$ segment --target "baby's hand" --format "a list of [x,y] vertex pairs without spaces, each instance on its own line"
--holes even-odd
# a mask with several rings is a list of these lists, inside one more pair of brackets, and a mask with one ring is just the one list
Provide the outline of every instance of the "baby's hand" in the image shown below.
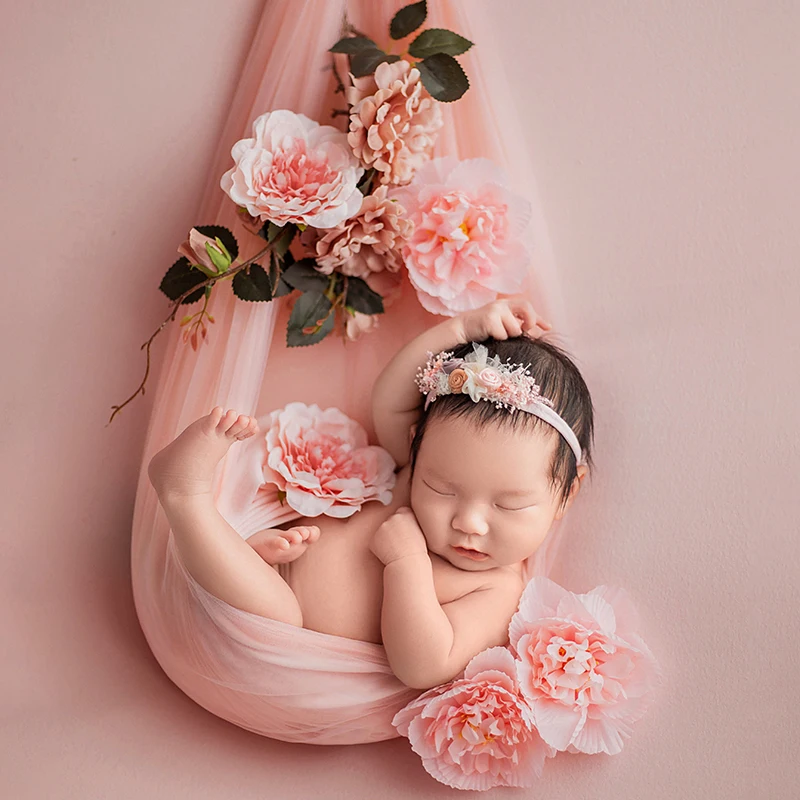
[[550,323],[540,318],[529,302],[521,296],[495,301],[475,310],[460,315],[457,319],[463,327],[464,341],[480,341],[489,337],[500,340],[520,336],[523,332],[536,339],[552,327]]
[[370,544],[370,551],[385,565],[409,555],[427,555],[427,543],[415,516],[410,508],[401,507],[378,528],[373,537]]

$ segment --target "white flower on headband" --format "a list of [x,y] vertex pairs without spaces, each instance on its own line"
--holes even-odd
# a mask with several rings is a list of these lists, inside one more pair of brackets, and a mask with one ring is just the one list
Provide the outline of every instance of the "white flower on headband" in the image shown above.
[[429,353],[426,366],[418,371],[416,382],[421,392],[426,395],[426,405],[441,395],[463,393],[469,395],[473,401],[486,400],[511,411],[539,402],[552,407],[552,402],[540,394],[540,389],[524,365],[501,361],[497,356],[489,356],[487,347],[473,342],[473,352],[462,358],[454,358],[452,352],[445,351],[436,355]]

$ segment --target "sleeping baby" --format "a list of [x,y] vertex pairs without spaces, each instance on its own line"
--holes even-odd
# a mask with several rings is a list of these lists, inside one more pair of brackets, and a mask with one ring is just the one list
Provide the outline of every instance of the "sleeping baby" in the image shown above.
[[426,689],[455,679],[477,652],[507,644],[508,627],[524,588],[523,566],[574,501],[591,463],[593,416],[591,397],[578,370],[564,351],[540,337],[550,329],[525,299],[499,300],[445,321],[421,334],[397,353],[378,378],[373,391],[373,420],[378,443],[391,454],[398,466],[392,504],[369,503],[348,519],[317,517],[258,532],[245,541],[217,511],[210,491],[215,468],[232,444],[258,433],[256,419],[217,407],[194,423],[150,461],[149,474],[167,517],[185,568],[201,586],[227,603],[244,611],[329,634],[382,644],[394,674],[411,688]]

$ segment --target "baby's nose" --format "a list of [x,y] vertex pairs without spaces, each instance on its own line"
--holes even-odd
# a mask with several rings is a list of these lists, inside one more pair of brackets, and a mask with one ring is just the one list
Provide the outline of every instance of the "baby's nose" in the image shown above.
[[453,518],[452,523],[453,528],[465,534],[484,535],[488,532],[488,525],[483,514],[481,514],[479,509],[472,507],[465,507],[459,509]]

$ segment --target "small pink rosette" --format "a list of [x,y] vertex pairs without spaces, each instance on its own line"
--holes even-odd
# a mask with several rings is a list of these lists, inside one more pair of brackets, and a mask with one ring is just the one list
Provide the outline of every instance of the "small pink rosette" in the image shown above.
[[437,780],[453,788],[482,791],[497,786],[530,787],[541,774],[545,759],[557,753],[540,738],[534,727],[532,714],[519,691],[513,657],[505,647],[492,647],[475,656],[466,667],[463,678],[427,691],[396,714],[392,722],[400,734],[408,738],[413,750],[421,757],[424,769]]
[[656,659],[637,633],[639,615],[624,589],[600,586],[585,594],[573,594],[547,578],[537,576],[527,585],[509,628],[510,644],[517,656],[517,673],[521,691],[531,706],[536,727],[544,740],[558,751],[617,754],[622,750],[624,738],[630,737],[632,724],[643,716],[653,699],[654,690],[663,675]]
[[335,408],[321,409],[316,405],[306,405],[297,401],[271,413],[264,422],[267,452],[263,472],[264,483],[276,486],[285,496],[285,502],[293,509],[307,518],[322,515],[340,518],[350,517],[366,502],[376,500],[386,505],[390,504],[395,480],[395,463],[387,451],[378,446],[369,446],[366,431],[356,422]]

